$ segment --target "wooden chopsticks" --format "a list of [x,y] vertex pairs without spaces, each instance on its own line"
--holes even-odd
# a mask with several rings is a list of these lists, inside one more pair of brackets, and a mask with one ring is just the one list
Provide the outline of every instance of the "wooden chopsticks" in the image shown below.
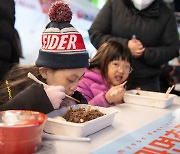
[[170,93],[174,87],[174,85],[172,85],[172,86],[168,88],[165,94],[165,96],[167,99]]
[[67,97],[79,103],[80,103],[80,101],[66,94],[66,98]]
[[[114,91],[109,95],[111,96],[117,94],[117,92],[120,90],[118,89]],[[124,86],[127,82],[128,81],[125,81],[120,85]]]

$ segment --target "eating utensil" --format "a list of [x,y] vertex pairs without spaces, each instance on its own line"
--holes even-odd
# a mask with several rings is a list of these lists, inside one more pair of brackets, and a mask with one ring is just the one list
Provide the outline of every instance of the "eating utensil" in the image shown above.
[[[47,84],[43,82],[36,78],[33,74],[29,72],[27,76],[36,82],[43,85],[46,89],[48,86]],[[66,98],[67,97],[79,103],[80,103],[80,101],[66,94]]]
[[172,86],[168,88],[165,94],[165,98],[169,98],[168,97],[170,93],[174,87],[174,85],[172,85]]
[[[112,96],[118,93],[119,89],[118,89],[114,91],[109,95]],[[121,85],[124,86],[127,82],[128,81],[124,81]]]
[[44,132],[42,136],[44,137],[42,138],[52,139],[56,140],[71,141],[77,141],[86,142],[90,142],[90,138],[86,137],[78,137],[72,136],[58,135],[51,134]]

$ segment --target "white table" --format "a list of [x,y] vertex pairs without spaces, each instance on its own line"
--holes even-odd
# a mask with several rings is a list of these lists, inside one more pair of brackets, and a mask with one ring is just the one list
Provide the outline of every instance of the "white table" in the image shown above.
[[119,112],[116,115],[114,121],[112,125],[96,133],[89,136],[91,138],[91,142],[79,142],[70,141],[48,140],[43,140],[42,144],[42,148],[36,153],[39,154],[86,154],[90,153],[99,147],[110,141],[125,135],[145,126],[146,125],[156,120],[161,118],[175,110],[179,108],[180,108],[180,97],[176,97],[178,98],[175,98],[172,106],[165,109],[163,109],[148,107],[130,104],[125,103],[114,107],[112,108],[116,108]]

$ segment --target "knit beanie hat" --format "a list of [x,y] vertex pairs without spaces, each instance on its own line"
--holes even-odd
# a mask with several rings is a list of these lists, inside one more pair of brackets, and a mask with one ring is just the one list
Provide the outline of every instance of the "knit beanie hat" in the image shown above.
[[42,46],[40,50],[39,49],[39,54],[37,59],[36,62],[36,66],[41,67],[46,67],[54,69],[64,69],[83,68],[87,68],[89,65],[89,61],[88,63],[89,56],[87,52],[86,51],[83,39],[81,35],[70,23],[70,22],[72,18],[72,12],[68,5],[63,3],[62,1],[55,1],[57,2],[53,3],[49,10],[48,14],[51,21],[46,27],[45,30],[42,35]]

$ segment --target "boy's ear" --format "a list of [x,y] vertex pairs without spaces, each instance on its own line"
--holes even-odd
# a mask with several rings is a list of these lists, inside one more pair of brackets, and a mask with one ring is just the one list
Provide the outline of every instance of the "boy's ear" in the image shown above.
[[39,70],[40,75],[45,79],[47,78],[47,74],[49,69],[44,67],[40,67]]

